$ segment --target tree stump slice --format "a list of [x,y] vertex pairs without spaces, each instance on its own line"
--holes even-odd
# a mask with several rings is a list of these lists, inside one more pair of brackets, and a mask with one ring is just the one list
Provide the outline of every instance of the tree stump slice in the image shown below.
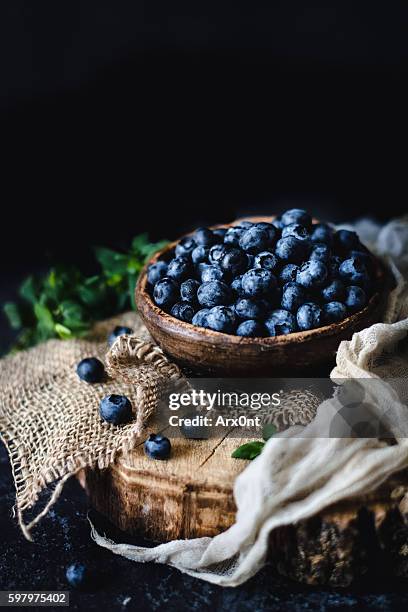
[[[216,535],[229,528],[234,522],[236,509],[233,497],[234,480],[249,462],[231,458],[231,452],[245,440],[233,438],[230,431],[223,438],[203,440],[172,439],[172,455],[169,461],[154,461],[145,456],[142,442],[129,455],[120,457],[114,465],[104,470],[92,470],[87,468],[81,479],[93,507],[124,532],[140,535],[155,542]],[[404,496],[408,489],[408,471],[404,471],[390,479],[371,495],[334,504],[318,515],[293,525],[275,530],[270,537],[270,559],[279,572],[293,579],[315,585],[347,586],[365,575],[376,574],[381,568],[381,574],[408,578],[408,501]],[[149,430],[155,431],[153,422]]]

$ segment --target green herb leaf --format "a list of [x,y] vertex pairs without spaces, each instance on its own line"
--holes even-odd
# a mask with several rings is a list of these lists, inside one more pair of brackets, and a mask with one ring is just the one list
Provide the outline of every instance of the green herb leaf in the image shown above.
[[260,441],[253,441],[242,445],[233,451],[231,458],[241,459],[252,460],[258,456],[261,452],[265,444],[264,442]]
[[13,302],[9,302],[4,305],[3,309],[6,316],[12,329],[20,329],[23,324],[20,310],[17,304]]
[[114,275],[125,275],[127,270],[128,256],[114,251],[110,249],[99,247],[95,248],[95,254],[97,259],[101,266],[105,275],[109,276]]
[[266,441],[270,439],[272,437],[277,433],[277,428],[271,423],[267,423],[263,426],[262,435],[263,439]]
[[38,298],[38,289],[36,281],[33,276],[29,276],[22,284],[19,292],[21,297],[29,302],[34,305]]

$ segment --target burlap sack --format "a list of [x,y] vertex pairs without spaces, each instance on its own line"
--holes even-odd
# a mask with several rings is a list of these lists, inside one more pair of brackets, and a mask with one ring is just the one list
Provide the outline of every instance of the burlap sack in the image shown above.
[[[32,529],[56,501],[66,480],[85,466],[104,468],[114,461],[116,456],[133,448],[139,440],[144,424],[154,409],[163,389],[169,380],[177,380],[181,375],[179,368],[167,360],[160,349],[149,341],[148,333],[136,314],[128,314],[97,325],[89,339],[66,341],[53,340],[0,361],[0,434],[9,452],[16,490],[16,511],[19,523],[25,536],[30,539]],[[125,394],[132,401],[135,417],[131,423],[116,428],[101,420],[98,409],[101,398],[112,393]],[[109,376],[105,383],[90,385],[78,379],[75,367],[81,359],[94,355],[104,361]],[[131,326],[135,332],[134,336],[120,337],[108,353],[107,334],[119,323]],[[24,513],[34,508],[43,489],[49,493],[44,506],[40,511],[37,507],[33,518],[27,524]]]

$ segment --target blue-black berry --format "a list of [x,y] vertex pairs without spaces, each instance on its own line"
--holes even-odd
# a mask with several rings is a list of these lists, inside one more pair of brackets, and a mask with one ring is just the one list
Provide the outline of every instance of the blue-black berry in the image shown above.
[[202,284],[199,288],[197,293],[198,301],[202,306],[211,308],[218,305],[225,305],[230,303],[232,299],[232,293],[230,288],[225,283],[216,280]]
[[150,434],[146,441],[144,443],[144,449],[147,456],[152,459],[159,460],[165,460],[169,458],[171,453],[171,445],[170,440],[166,437],[160,434]]
[[323,305],[322,310],[324,323],[329,324],[339,322],[346,318],[347,314],[346,306],[342,303],[337,301],[333,301]]
[[188,257],[182,256],[178,256],[170,261],[168,265],[167,272],[167,277],[169,277],[176,281],[180,282],[186,279],[190,276],[192,272],[192,268],[191,263]]
[[358,311],[365,307],[367,300],[366,293],[361,287],[357,286],[350,286],[346,288],[346,296],[344,302],[348,310],[353,313]]
[[79,377],[82,380],[89,383],[95,383],[102,382],[105,377],[105,371],[104,366],[100,360],[94,357],[89,357],[91,358],[86,358],[80,361],[78,365],[76,370]]
[[265,324],[270,336],[281,335],[285,335],[293,333],[297,330],[296,319],[294,315],[285,309],[277,309],[272,311],[269,317],[266,319]]
[[251,319],[260,320],[265,318],[267,314],[268,310],[268,306],[266,300],[257,300],[246,298],[240,298],[235,304],[234,308],[237,315],[241,319]]
[[254,263],[251,267],[258,268],[263,268],[271,271],[274,273],[277,271],[279,263],[277,257],[272,253],[267,251],[263,251],[255,256]]
[[203,308],[196,312],[192,320],[192,324],[201,327],[207,327],[207,317],[210,310],[209,308]]
[[191,254],[192,261],[194,265],[196,265],[200,263],[204,263],[208,262],[209,252],[210,251],[209,247],[204,246],[200,245],[200,246],[195,247]]
[[322,262],[317,260],[318,261],[308,261],[302,265],[297,273],[296,282],[301,285],[306,289],[316,289],[324,285],[326,282],[328,275],[327,267]]
[[171,315],[180,320],[188,323],[192,322],[193,317],[195,313],[193,306],[187,302],[179,302],[174,304],[171,310]]
[[342,302],[345,298],[345,286],[341,280],[336,279],[331,281],[328,285],[321,290],[322,297],[325,302]]
[[168,264],[163,261],[159,261],[150,265],[148,269],[147,275],[147,279],[149,284],[154,286],[161,279],[166,276]]
[[239,241],[239,245],[242,249],[248,253],[252,254],[256,254],[266,250],[270,243],[270,239],[269,234],[267,230],[261,227],[253,226],[246,230],[242,235]]
[[226,333],[234,333],[237,323],[237,319],[233,309],[227,306],[216,306],[209,310],[207,317],[207,325],[210,329],[221,332]]
[[132,419],[132,404],[126,396],[121,395],[111,394],[103,398],[100,403],[100,417],[107,422],[116,425],[127,423]]
[[179,298],[179,286],[174,279],[166,277],[156,283],[154,287],[153,293],[153,297],[156,304],[160,307],[164,309],[170,308],[173,304],[177,302]]
[[220,266],[223,271],[233,276],[238,275],[242,273],[247,269],[248,265],[248,260],[247,256],[241,249],[237,248],[232,248],[227,251],[224,255],[220,261]]
[[360,258],[354,256],[350,258],[343,261],[339,267],[339,274],[342,279],[347,283],[352,285],[356,285],[364,287],[368,284],[369,280],[368,273],[365,265]]
[[308,228],[304,226],[297,223],[293,223],[283,227],[282,232],[282,239],[288,236],[292,236],[300,240],[310,240],[310,234]]
[[176,257],[184,256],[187,257],[191,256],[193,251],[197,245],[195,241],[192,237],[185,237],[180,240],[176,246],[175,253]]
[[299,263],[305,259],[308,251],[308,245],[307,241],[297,239],[293,236],[287,236],[287,237],[279,239],[276,245],[275,253],[284,264],[289,263]]
[[89,580],[89,573],[88,569],[85,564],[77,562],[67,567],[66,572],[66,578],[69,585],[74,588],[80,588],[86,586]]
[[304,304],[298,309],[296,318],[299,329],[303,331],[313,329],[324,325],[323,316],[322,310],[318,304],[310,302]]
[[259,321],[253,320],[245,320],[239,325],[236,331],[236,335],[244,337],[262,337],[266,335],[266,329]]
[[282,308],[291,312],[295,314],[298,309],[307,299],[307,295],[306,291],[304,287],[295,282],[290,282],[285,284],[282,291],[281,304]]
[[286,226],[295,223],[306,226],[310,226],[312,221],[311,217],[304,209],[298,209],[294,208],[296,209],[291,209],[282,214],[281,219],[282,226]]
[[256,268],[248,271],[242,276],[242,286],[243,294],[248,297],[260,298],[261,297],[271,297],[277,285],[276,277],[268,270],[260,268]]

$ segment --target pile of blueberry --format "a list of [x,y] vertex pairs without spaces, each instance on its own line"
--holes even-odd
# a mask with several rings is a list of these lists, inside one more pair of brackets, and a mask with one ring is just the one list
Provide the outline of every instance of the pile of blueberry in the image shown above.
[[313,224],[311,216],[304,210],[291,208],[271,223],[253,223],[245,220],[238,226],[216,229],[200,228],[192,235],[180,240],[170,261],[160,260],[148,267],[147,278],[154,301],[159,307],[184,322],[225,333],[249,337],[274,336],[312,329],[340,321],[365,307],[373,288],[374,264],[371,254],[361,243],[357,234],[347,230],[336,231],[327,224],[319,223]]

